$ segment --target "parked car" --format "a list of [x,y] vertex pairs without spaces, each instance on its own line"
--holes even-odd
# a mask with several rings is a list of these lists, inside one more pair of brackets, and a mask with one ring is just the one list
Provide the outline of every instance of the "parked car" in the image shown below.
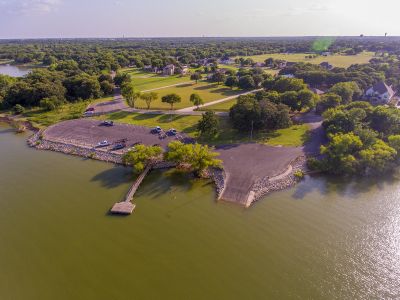
[[122,149],[126,147],[126,145],[121,143],[120,144],[116,144],[112,149],[113,151]]
[[161,127],[157,126],[151,130],[151,133],[156,134],[160,133],[162,131]]
[[84,111],[87,112],[94,112],[95,110],[95,108],[91,107],[88,108]]
[[178,135],[177,134],[177,130],[176,130],[172,128],[167,131],[167,135],[172,136]]
[[94,111],[85,111],[83,115],[85,116],[85,117],[94,115]]
[[112,121],[104,121],[99,125],[104,126],[105,126],[109,127],[114,126],[114,122]]
[[106,140],[103,141],[98,143],[97,146],[98,147],[106,147],[110,145],[112,145]]

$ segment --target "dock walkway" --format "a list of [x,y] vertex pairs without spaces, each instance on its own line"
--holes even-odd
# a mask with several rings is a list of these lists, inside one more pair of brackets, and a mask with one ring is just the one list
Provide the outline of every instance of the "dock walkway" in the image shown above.
[[123,202],[119,202],[114,205],[111,209],[111,213],[116,214],[121,214],[125,215],[132,214],[133,210],[135,209],[135,205],[131,202],[135,193],[146,176],[149,173],[153,166],[150,163],[135,181],[129,190]]

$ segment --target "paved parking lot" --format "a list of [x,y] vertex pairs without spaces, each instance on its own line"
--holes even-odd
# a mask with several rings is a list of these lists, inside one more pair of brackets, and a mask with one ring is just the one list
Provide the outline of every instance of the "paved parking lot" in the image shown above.
[[[160,139],[158,135],[150,132],[150,128],[139,126],[115,123],[112,127],[101,126],[101,121],[89,119],[79,119],[62,122],[49,127],[44,133],[45,139],[56,142],[61,142],[79,146],[94,147],[100,142],[106,140],[111,143],[114,143],[119,140],[127,139],[127,147],[130,147],[136,143],[141,143],[147,145],[151,145],[158,144],[166,149],[169,142],[176,140],[175,136],[169,136],[164,139]],[[181,134],[186,140],[186,142],[191,141],[185,135]]]

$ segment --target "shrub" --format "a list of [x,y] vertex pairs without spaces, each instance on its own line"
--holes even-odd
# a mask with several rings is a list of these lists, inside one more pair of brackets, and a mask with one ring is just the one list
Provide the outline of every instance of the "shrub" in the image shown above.
[[14,115],[15,114],[23,114],[25,112],[25,108],[21,105],[20,104],[16,104],[13,108]]

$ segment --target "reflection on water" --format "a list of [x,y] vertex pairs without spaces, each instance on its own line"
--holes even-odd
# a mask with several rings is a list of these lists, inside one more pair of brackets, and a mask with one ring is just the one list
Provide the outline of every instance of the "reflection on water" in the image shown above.
[[0,74],[8,75],[12,77],[21,77],[31,72],[31,69],[29,68],[18,66],[11,65],[7,64],[0,64]]
[[321,176],[309,177],[292,189],[272,194],[249,209],[245,209],[229,204],[215,202],[214,186],[209,181],[197,180],[185,174],[172,171],[154,171],[146,178],[135,197],[136,209],[133,215],[125,218],[112,217],[106,214],[111,205],[123,198],[134,176],[128,168],[27,148],[23,137],[0,127],[0,258],[0,299],[264,299],[397,299],[400,292],[400,221],[399,182],[392,178],[352,181]]

